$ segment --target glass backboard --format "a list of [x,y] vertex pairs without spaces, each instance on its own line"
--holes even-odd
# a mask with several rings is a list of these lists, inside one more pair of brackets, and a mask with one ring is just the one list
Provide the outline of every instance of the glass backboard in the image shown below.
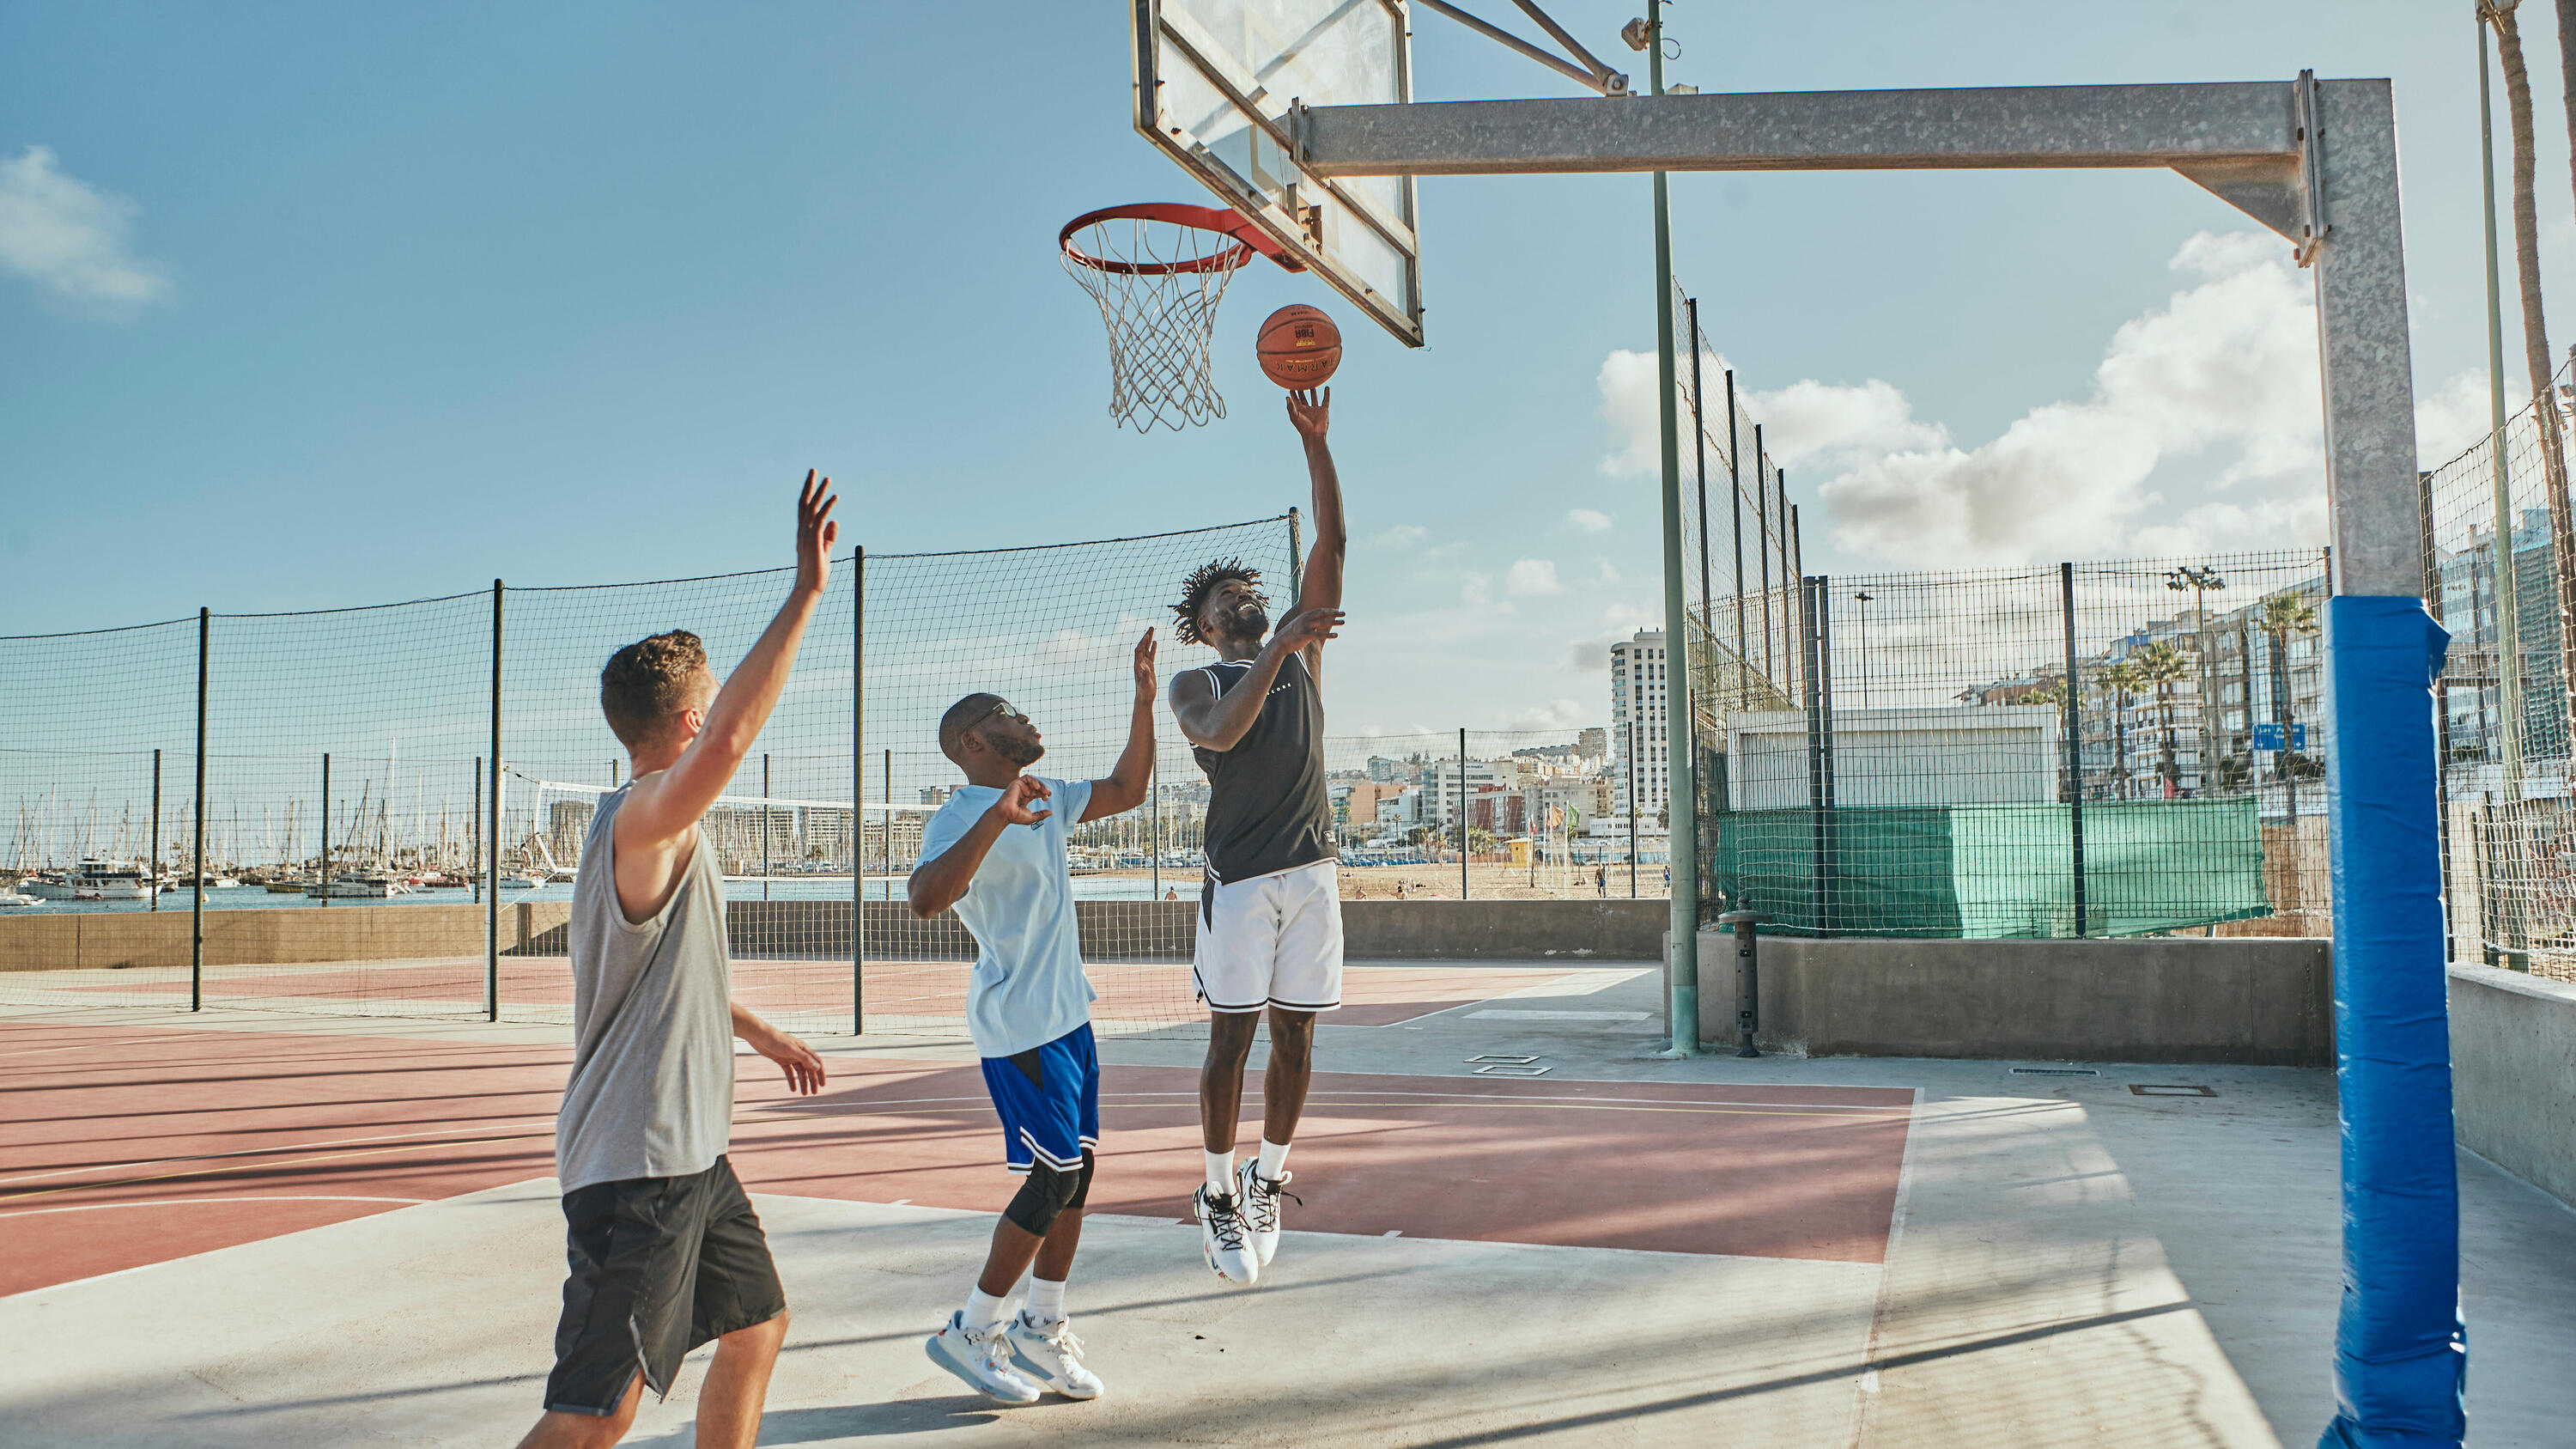
[[1304,174],[1295,162],[1288,118],[1293,107],[1410,102],[1409,16],[1402,0],[1133,0],[1138,128],[1223,200],[1410,347],[1423,344],[1414,181],[1410,177],[1319,178]]

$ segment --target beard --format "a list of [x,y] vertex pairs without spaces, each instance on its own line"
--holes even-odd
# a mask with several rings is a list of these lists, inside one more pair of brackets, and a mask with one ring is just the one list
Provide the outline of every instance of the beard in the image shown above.
[[1006,763],[1015,769],[1023,769],[1041,759],[1045,752],[1042,743],[1034,740],[992,740],[991,745],[996,754]]
[[1257,603],[1246,602],[1225,616],[1229,632],[1239,638],[1258,640],[1268,631],[1269,621],[1263,606]]

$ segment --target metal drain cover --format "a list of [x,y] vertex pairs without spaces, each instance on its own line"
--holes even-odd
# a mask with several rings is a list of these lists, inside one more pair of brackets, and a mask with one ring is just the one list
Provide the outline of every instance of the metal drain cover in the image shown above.
[[2100,1076],[2099,1069],[2067,1067],[2025,1067],[2011,1067],[2011,1074],[2050,1076]]
[[2163,1097],[2196,1097],[2211,1098],[2217,1095],[2213,1089],[2203,1085],[2169,1084],[2131,1084],[2128,1089],[2133,1095]]

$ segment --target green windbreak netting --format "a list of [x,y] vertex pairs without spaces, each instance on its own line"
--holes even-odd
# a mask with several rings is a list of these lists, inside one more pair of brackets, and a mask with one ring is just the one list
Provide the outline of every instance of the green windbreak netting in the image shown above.
[[[1794,933],[1969,938],[2065,937],[2075,935],[2074,823],[2065,805],[2011,804],[1737,812],[1718,815],[1713,877],[1728,907],[1760,911],[1767,929]],[[2269,915],[2254,798],[2089,804],[2082,810],[2085,936],[2132,935]]]

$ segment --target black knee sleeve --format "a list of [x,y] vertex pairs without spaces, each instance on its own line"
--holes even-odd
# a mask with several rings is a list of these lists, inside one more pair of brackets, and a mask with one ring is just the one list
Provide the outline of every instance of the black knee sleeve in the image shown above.
[[1087,1185],[1090,1154],[1086,1151],[1084,1169],[1069,1172],[1054,1168],[1042,1161],[1033,1164],[1020,1189],[1003,1213],[1008,1221],[1033,1235],[1044,1237],[1064,1210],[1078,1204]]
[[1093,1150],[1085,1148],[1082,1155],[1082,1166],[1078,1174],[1078,1183],[1071,1197],[1065,1204],[1066,1212],[1086,1208],[1088,1192],[1093,1178],[1095,1163]]

